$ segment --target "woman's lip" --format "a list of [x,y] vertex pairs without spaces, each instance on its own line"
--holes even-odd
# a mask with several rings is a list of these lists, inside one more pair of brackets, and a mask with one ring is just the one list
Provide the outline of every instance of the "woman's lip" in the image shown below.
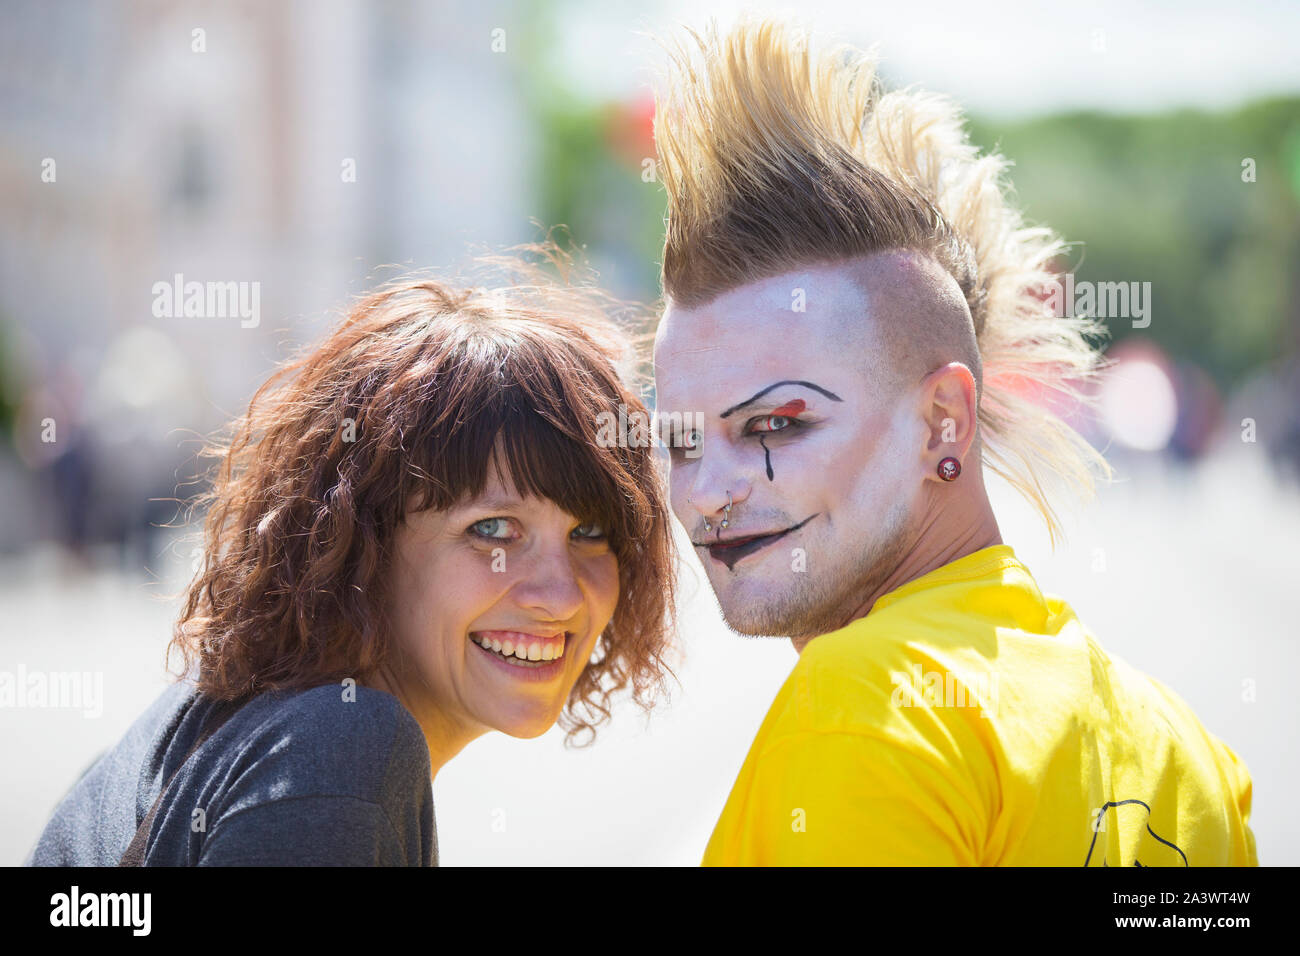
[[[568,631],[544,635],[514,630],[480,630],[468,632],[470,641],[481,646],[490,645],[484,649],[501,656],[517,657],[522,660],[538,662],[561,659],[565,656]],[[518,652],[521,648],[525,650],[521,656]]]
[[493,660],[492,664],[516,680],[526,682],[545,682],[553,680],[566,672],[568,663],[567,656],[561,656],[548,661],[511,663],[515,658],[507,660],[503,655],[475,643],[476,648]]
[[560,640],[566,636],[567,632],[557,632],[539,633],[516,630],[478,630],[469,632],[472,635],[480,635],[499,640],[503,640],[508,637],[517,643],[519,638],[525,638],[544,642]]

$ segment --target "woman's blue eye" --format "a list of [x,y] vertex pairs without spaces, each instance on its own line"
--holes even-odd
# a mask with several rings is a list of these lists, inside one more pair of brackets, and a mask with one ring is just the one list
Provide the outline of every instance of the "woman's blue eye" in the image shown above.
[[580,537],[596,539],[605,537],[604,527],[597,523],[587,523],[575,528],[573,534]]
[[508,537],[509,527],[508,519],[497,517],[480,520],[472,525],[470,531],[483,537],[494,538],[501,538]]

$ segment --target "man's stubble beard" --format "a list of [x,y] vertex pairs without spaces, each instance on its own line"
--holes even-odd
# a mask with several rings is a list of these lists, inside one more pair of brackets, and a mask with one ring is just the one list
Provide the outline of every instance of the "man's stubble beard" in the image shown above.
[[[768,600],[762,602],[738,597],[730,608],[719,598],[725,622],[734,632],[749,636],[773,636],[808,639],[840,629],[861,614],[863,604],[899,566],[910,545],[909,509],[906,503],[896,500],[881,531],[863,551],[856,553],[850,548],[842,555],[823,554],[816,563],[811,552],[806,555],[808,565],[805,571],[789,571],[790,583],[787,588],[773,592]],[[817,562],[831,567],[815,567]]]

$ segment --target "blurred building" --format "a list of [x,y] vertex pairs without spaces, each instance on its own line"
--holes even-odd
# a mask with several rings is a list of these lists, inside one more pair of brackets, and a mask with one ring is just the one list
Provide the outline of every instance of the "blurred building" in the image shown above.
[[[406,268],[454,265],[476,244],[492,247],[532,237],[529,171],[536,136],[516,93],[522,86],[512,3],[493,0],[462,8],[415,2],[170,3],[130,0],[114,4],[21,2],[8,8],[0,63],[0,332],[0,387],[11,409],[12,434],[0,453],[0,536],[0,551],[14,551],[39,538],[124,541],[171,511],[146,499],[174,494],[177,481],[194,472],[197,440],[239,412],[277,359],[320,334],[351,295]],[[186,316],[179,307],[159,317],[155,284],[170,284],[236,282],[257,314]]]

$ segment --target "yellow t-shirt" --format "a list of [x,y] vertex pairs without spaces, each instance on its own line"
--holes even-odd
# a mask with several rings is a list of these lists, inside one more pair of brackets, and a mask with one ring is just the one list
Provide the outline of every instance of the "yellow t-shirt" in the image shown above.
[[703,865],[961,865],[1168,866],[1259,865],[1250,826],[1251,780],[1244,762],[1202,726],[1188,706],[1172,691],[1104,651],[1063,599],[1044,595],[1008,544],[971,553],[885,594],[866,617],[808,642],[759,729],[705,852]]

